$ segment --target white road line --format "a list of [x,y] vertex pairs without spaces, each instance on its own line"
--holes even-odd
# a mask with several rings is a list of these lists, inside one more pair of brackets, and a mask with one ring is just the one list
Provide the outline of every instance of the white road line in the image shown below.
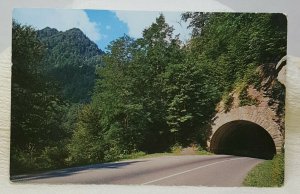
[[156,182],[166,179],[176,176],[190,172],[196,170],[210,166],[220,163],[221,163],[234,160],[244,159],[246,158],[240,157],[242,158],[237,158],[225,160],[209,164],[201,166],[188,170],[178,173],[163,177],[158,179],[143,183],[140,185],[145,185]]

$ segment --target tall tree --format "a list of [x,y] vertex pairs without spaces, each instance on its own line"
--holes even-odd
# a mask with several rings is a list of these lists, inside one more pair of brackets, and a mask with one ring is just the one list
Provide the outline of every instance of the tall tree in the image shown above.
[[190,26],[195,31],[189,44],[190,49],[194,53],[198,61],[205,61],[215,66],[216,70],[223,73],[222,83],[225,88],[231,88],[236,81],[243,78],[245,70],[254,66],[258,66],[265,63],[275,63],[283,57],[286,53],[286,40],[287,24],[286,17],[281,14],[262,14],[240,13],[189,13],[189,12],[183,15],[183,19],[186,21],[190,21]]
[[[43,68],[40,63],[45,52],[44,47],[37,38],[35,30],[28,26],[23,26],[13,21],[12,38],[12,84],[11,117],[11,166],[12,172],[29,169],[37,169],[43,167],[48,167],[52,165],[62,165],[63,161],[54,155],[61,155],[65,154],[59,151],[53,154],[49,148],[59,147],[59,143],[63,140],[66,135],[61,125],[63,117],[64,107],[64,102],[58,97],[56,88],[43,74]],[[43,160],[39,160],[43,156]],[[49,160],[47,162],[45,156]]]
[[142,84],[143,88],[142,89],[143,92],[141,96],[143,100],[143,105],[144,109],[147,113],[149,122],[146,132],[143,147],[149,151],[163,151],[167,149],[173,138],[170,129],[166,120],[167,114],[167,95],[164,90],[164,80],[163,76],[170,65],[178,64],[184,60],[184,53],[181,48],[181,42],[178,37],[179,36],[173,34],[174,29],[166,23],[164,16],[160,15],[153,24],[143,31],[143,38],[137,40],[138,56],[134,61],[134,66],[141,74],[137,76]]
[[132,60],[132,45],[135,41],[127,36],[125,36],[112,42],[110,46],[108,47],[109,51],[103,58],[104,65],[98,69],[99,77],[96,86],[92,104],[94,104],[102,114],[100,118],[105,129],[105,134],[108,141],[111,141],[111,148],[123,154],[129,153],[137,149],[139,143],[143,139],[141,135],[144,128],[142,116],[144,114],[142,111],[142,106],[138,100],[140,96],[135,96],[134,91],[134,77],[130,77],[132,73],[129,67]]

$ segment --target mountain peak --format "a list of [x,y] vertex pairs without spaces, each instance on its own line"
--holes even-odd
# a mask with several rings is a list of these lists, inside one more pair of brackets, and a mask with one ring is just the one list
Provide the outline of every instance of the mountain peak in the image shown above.
[[52,36],[60,32],[58,30],[54,28],[47,27],[43,29],[38,31],[38,34],[39,36],[48,37]]
[[69,36],[73,38],[77,38],[81,37],[81,39],[85,39],[86,40],[91,41],[85,34],[83,31],[78,28],[74,28],[67,30],[64,32],[63,33],[67,36]]
[[[59,31],[48,28],[38,31],[38,37],[45,46],[47,50],[43,63],[47,65],[45,72],[54,77],[62,86],[62,95],[71,101],[76,103],[88,101],[93,87],[95,76],[95,70],[97,65],[101,64],[101,56],[104,52],[99,49],[96,44],[92,41],[78,28],[74,28],[64,31]],[[50,36],[48,32],[57,32],[51,36]]]
[[59,31],[56,29],[48,27],[38,31],[38,36],[40,40],[44,42],[47,46],[49,48],[53,48],[58,46],[67,50],[72,50],[72,53],[75,53],[80,56],[85,57],[91,57],[96,55],[103,54],[104,52],[98,48],[98,46],[85,35],[83,31],[78,28],[72,28],[68,30],[64,31]]
[[65,31],[67,32],[68,31],[81,32],[83,33],[82,30],[81,30],[78,28],[72,28],[68,30]]
[[83,31],[78,28],[72,28],[70,29],[65,31],[65,33],[74,33],[78,35],[85,35]]

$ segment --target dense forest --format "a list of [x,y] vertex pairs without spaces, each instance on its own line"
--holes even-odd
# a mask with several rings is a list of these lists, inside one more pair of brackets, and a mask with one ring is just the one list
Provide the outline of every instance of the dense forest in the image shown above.
[[144,30],[142,38],[134,39],[126,35],[111,42],[106,52],[102,51],[77,28],[62,32],[49,28],[39,30],[13,22],[12,37],[12,87],[11,142],[11,174],[16,174],[48,169],[118,160],[137,152],[153,153],[170,151],[174,145],[186,146],[194,144],[206,150],[206,141],[210,134],[210,122],[215,113],[218,102],[226,97],[235,88],[259,81],[256,69],[259,65],[278,62],[286,53],[287,22],[285,16],[281,14],[218,13],[187,12],[181,15],[183,22],[188,22],[192,32],[190,40],[185,43],[181,42],[173,27],[167,24],[163,15],[158,16],[152,24]]

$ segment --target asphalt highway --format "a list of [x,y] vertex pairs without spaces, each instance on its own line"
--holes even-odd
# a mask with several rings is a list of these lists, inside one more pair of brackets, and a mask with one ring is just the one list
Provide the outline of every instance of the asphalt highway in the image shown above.
[[224,155],[212,155],[208,156],[190,155],[184,155],[182,156],[166,156],[154,158],[150,158],[130,160],[100,164],[57,170],[39,174],[31,175],[23,175],[12,177],[12,182],[23,183],[36,183],[59,184],[64,184],[68,183],[75,184],[107,184],[130,185],[163,185],[172,186],[176,185],[193,186],[241,186],[244,179],[247,174],[254,166],[263,161],[264,160],[253,158]]

